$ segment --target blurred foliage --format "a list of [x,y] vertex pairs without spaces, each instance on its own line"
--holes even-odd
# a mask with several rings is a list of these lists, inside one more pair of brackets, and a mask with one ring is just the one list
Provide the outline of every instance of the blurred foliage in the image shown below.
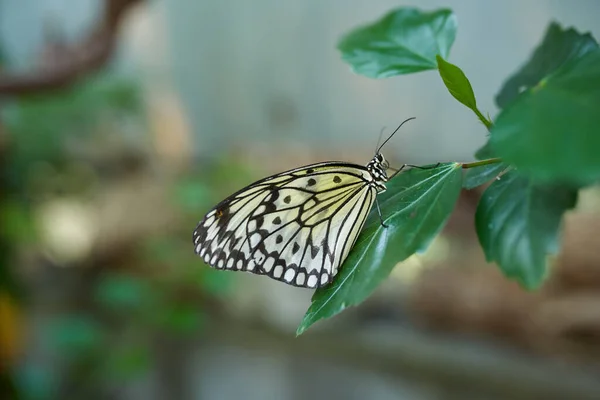
[[0,235],[10,242],[22,244],[31,244],[35,243],[36,233],[32,216],[26,204],[18,201],[14,198],[10,198],[0,204]]
[[[547,275],[548,255],[558,253],[562,214],[576,205],[578,183],[588,181],[600,165],[596,156],[600,146],[595,131],[597,124],[590,124],[598,115],[594,107],[585,106],[589,96],[600,92],[600,81],[591,79],[589,74],[573,74],[570,63],[577,63],[589,54],[598,53],[598,45],[590,34],[582,34],[573,29],[564,29],[556,23],[551,23],[542,41],[534,51],[530,60],[504,84],[496,98],[498,105],[503,108],[492,129],[490,140],[476,155],[479,159],[489,156],[509,156],[506,161],[513,161],[511,154],[522,152],[523,162],[538,170],[532,177],[520,163],[515,164],[517,171],[510,176],[510,197],[505,197],[503,202],[490,209],[490,204],[482,201],[478,207],[476,220],[478,235],[488,261],[497,261],[503,272],[517,280],[528,288],[538,288]],[[540,92],[539,83],[553,80],[566,73],[578,84],[564,91],[567,96],[548,96]],[[527,252],[514,253],[515,237],[524,239],[530,246]],[[507,186],[495,181],[484,193],[484,198],[497,196],[498,188]],[[512,212],[512,218],[507,218],[506,212],[514,203],[514,198],[523,198],[527,203]],[[504,146],[497,147],[498,136],[507,135],[513,138],[503,137]],[[545,182],[539,182],[536,178],[544,174]],[[499,232],[512,232],[513,236],[496,234]],[[505,114],[504,106],[510,108],[509,115]],[[534,232],[544,233],[534,239]],[[534,115],[539,121],[531,121]],[[595,75],[600,68],[597,64]],[[544,93],[545,82],[541,87]]]
[[535,86],[526,90],[517,98],[503,109],[496,119],[490,139],[491,146],[505,161],[516,166],[522,174],[539,181],[569,184],[573,186],[584,186],[597,182],[600,178],[600,158],[597,153],[600,148],[600,136],[597,132],[600,121],[600,114],[597,110],[600,100],[600,50],[597,46],[577,58],[573,58],[544,78]]
[[73,314],[58,318],[50,325],[49,340],[50,347],[57,350],[63,355],[69,358],[84,358],[94,351],[98,351],[105,339],[103,329],[99,322],[94,317],[87,315],[75,315]]
[[516,72],[510,77],[506,81],[495,98],[497,104],[500,108],[504,108],[517,99],[524,90],[536,86],[541,80],[550,75],[568,61],[578,59],[589,52],[597,50],[598,45],[590,33],[582,34],[573,28],[563,29],[557,22],[552,22],[548,27],[542,41],[534,50],[530,59]]
[[478,206],[475,220],[480,241],[488,260],[496,261],[506,276],[514,278],[527,288],[535,288],[542,282],[547,272],[546,263],[546,254],[556,254],[559,249],[559,230],[562,216],[564,212],[575,207],[578,192],[559,187],[536,185],[513,169],[503,175],[501,179],[494,181],[487,189]]
[[86,140],[106,122],[114,122],[139,115],[141,111],[141,101],[137,85],[127,78],[116,77],[110,74],[102,74],[60,92],[22,97],[8,103],[3,108],[1,116],[11,137],[10,157],[11,161],[11,181],[15,184],[25,181],[27,177],[17,175],[27,172],[34,163],[46,162],[56,166],[63,166],[67,161],[66,146],[73,140]]
[[138,377],[149,369],[153,363],[153,357],[148,347],[138,343],[126,343],[110,353],[108,357],[107,363],[110,367],[106,371],[106,378],[110,381],[116,381],[116,383],[121,384],[130,379],[134,379]]
[[[84,269],[79,264],[59,272],[64,279],[48,291],[60,291],[60,297],[49,323],[40,325],[38,334],[45,338],[44,347],[51,350],[53,368],[48,364],[25,363],[14,368],[18,392],[27,399],[52,399],[68,387],[80,394],[124,383],[145,373],[155,364],[157,340],[164,336],[174,336],[180,340],[196,336],[209,321],[205,306],[206,297],[222,295],[230,289],[231,276],[206,267],[190,248],[191,227],[187,225],[232,188],[252,179],[246,166],[226,158],[201,170],[170,176],[168,183],[171,205],[181,218],[160,235],[147,235],[136,244],[127,258],[98,264],[90,259]],[[39,224],[34,214],[34,206],[64,195],[82,199],[98,195],[113,181],[121,179],[119,174],[106,174],[107,169],[119,170],[115,165],[114,150],[128,152],[118,147],[131,145],[132,151],[146,146],[148,141],[143,104],[137,83],[130,78],[117,76],[109,70],[66,90],[45,95],[26,96],[6,103],[1,115],[10,138],[9,156],[3,159],[6,195],[0,202],[0,245],[39,255],[41,263],[47,263],[39,249]],[[3,283],[14,277],[14,264],[0,256],[0,276]],[[7,323],[1,313],[3,328],[16,328],[16,317]],[[141,152],[145,165],[152,165],[151,152]],[[101,268],[91,279],[87,278],[88,268]],[[80,284],[71,287],[71,279],[82,279]],[[92,149],[95,159],[90,161],[88,149]],[[119,140],[106,143],[109,136]],[[27,297],[36,297],[34,293],[27,293]],[[143,169],[139,173],[152,173]]]
[[149,300],[151,296],[151,288],[148,283],[136,277],[129,275],[114,273],[109,273],[100,278],[96,286],[94,294],[94,298],[97,303],[108,310],[129,315],[135,312],[138,312],[144,308],[149,306]]

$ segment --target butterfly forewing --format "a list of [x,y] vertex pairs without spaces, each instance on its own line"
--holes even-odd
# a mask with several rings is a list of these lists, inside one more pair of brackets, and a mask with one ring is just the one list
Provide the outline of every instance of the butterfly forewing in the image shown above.
[[377,189],[371,184],[373,180],[369,171],[363,166],[346,163],[331,162],[315,164],[278,174],[259,181],[235,193],[214,207],[198,225],[193,236],[195,252],[201,256],[207,264],[219,269],[238,270],[267,275],[275,279],[297,286],[313,288],[326,285],[331,282],[355,241],[375,200]]

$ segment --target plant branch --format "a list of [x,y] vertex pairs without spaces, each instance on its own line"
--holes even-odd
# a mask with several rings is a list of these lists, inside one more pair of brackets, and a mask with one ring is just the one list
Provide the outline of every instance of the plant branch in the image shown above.
[[489,158],[491,159],[487,159],[469,163],[463,163],[461,164],[463,169],[475,168],[476,167],[487,165],[494,164],[502,162],[502,158]]
[[479,119],[486,127],[489,132],[494,124],[488,119],[476,108],[473,109],[473,110]]
[[114,51],[118,29],[123,17],[130,8],[144,0],[105,0],[104,15],[90,35],[79,43],[72,46],[59,46],[51,56],[56,61],[53,65],[40,68],[30,73],[16,74],[0,74],[0,96],[12,96],[35,93],[63,88],[72,85],[82,78],[104,66],[111,57]]

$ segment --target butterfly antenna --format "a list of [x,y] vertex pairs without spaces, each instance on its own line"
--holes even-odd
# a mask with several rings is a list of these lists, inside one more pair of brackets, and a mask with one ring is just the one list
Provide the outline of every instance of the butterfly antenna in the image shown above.
[[376,154],[380,154],[379,153],[381,149],[394,135],[403,125],[405,123],[411,120],[416,119],[416,117],[412,117],[403,121],[393,132],[376,150]]
[[384,131],[386,128],[385,126],[381,129],[380,134],[378,138],[377,144],[375,148],[375,152],[377,153],[377,150],[379,146],[379,144],[381,141],[382,136]]

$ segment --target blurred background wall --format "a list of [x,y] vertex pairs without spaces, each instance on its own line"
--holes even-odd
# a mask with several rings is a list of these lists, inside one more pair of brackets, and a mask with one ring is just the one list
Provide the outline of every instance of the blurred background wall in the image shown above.
[[[417,116],[384,150],[396,164],[468,160],[485,139],[485,131],[474,116],[450,97],[435,71],[376,81],[352,73],[335,48],[338,39],[353,27],[374,21],[393,8],[415,5],[425,10],[448,7],[458,15],[459,29],[449,60],[461,66],[473,85],[481,109],[493,116],[497,110],[493,100],[504,79],[527,59],[551,20],[600,37],[599,1],[423,1],[416,3],[387,1],[159,0],[136,2],[119,23],[114,57],[73,84],[54,91],[1,98],[0,151],[4,178],[0,195],[1,236],[8,249],[1,265],[13,281],[0,299],[2,360],[13,398],[220,399],[342,398],[409,399],[600,398],[598,361],[600,345],[600,275],[595,240],[600,223],[597,192],[590,190],[567,221],[564,247],[548,282],[540,292],[527,293],[484,261],[473,230],[473,215],[478,193],[464,192],[447,229],[426,253],[403,262],[369,301],[317,326],[298,339],[293,333],[309,303],[311,292],[247,274],[215,273],[194,256],[188,239],[198,219],[222,197],[261,176],[311,162],[337,159],[365,163],[371,158],[381,127],[390,129],[408,117]],[[0,72],[17,75],[40,73],[67,60],[70,48],[93,30],[110,0],[0,0]]]
[[[298,145],[309,151],[316,143],[330,154],[343,158],[342,142],[355,149],[373,148],[382,126],[392,127],[411,115],[418,119],[385,150],[397,157],[420,163],[442,160],[469,159],[476,148],[484,142],[484,133],[479,123],[448,95],[433,71],[394,79],[373,80],[351,73],[335,48],[337,40],[352,28],[375,20],[391,9],[412,3],[392,1],[318,1],[282,2],[274,0],[248,2],[241,0],[217,1],[163,0],[144,5],[125,23],[119,60],[144,77],[144,86],[155,89],[165,85],[177,95],[194,138],[195,152],[207,157],[247,143],[275,141],[287,146]],[[525,3],[515,0],[500,2],[456,1],[418,1],[421,9],[452,8],[459,18],[459,30],[450,60],[460,64],[470,78],[482,109],[494,115],[497,110],[492,98],[507,75],[525,61],[551,20],[599,35],[596,17],[600,11],[598,2],[591,0],[575,3],[539,0]],[[0,29],[4,51],[17,66],[27,66],[43,44],[45,31],[53,27],[69,38],[75,38],[88,27],[99,11],[101,2],[94,0],[69,1],[65,0],[3,0],[0,4]],[[371,156],[369,151],[353,155],[353,161],[364,162]]]

